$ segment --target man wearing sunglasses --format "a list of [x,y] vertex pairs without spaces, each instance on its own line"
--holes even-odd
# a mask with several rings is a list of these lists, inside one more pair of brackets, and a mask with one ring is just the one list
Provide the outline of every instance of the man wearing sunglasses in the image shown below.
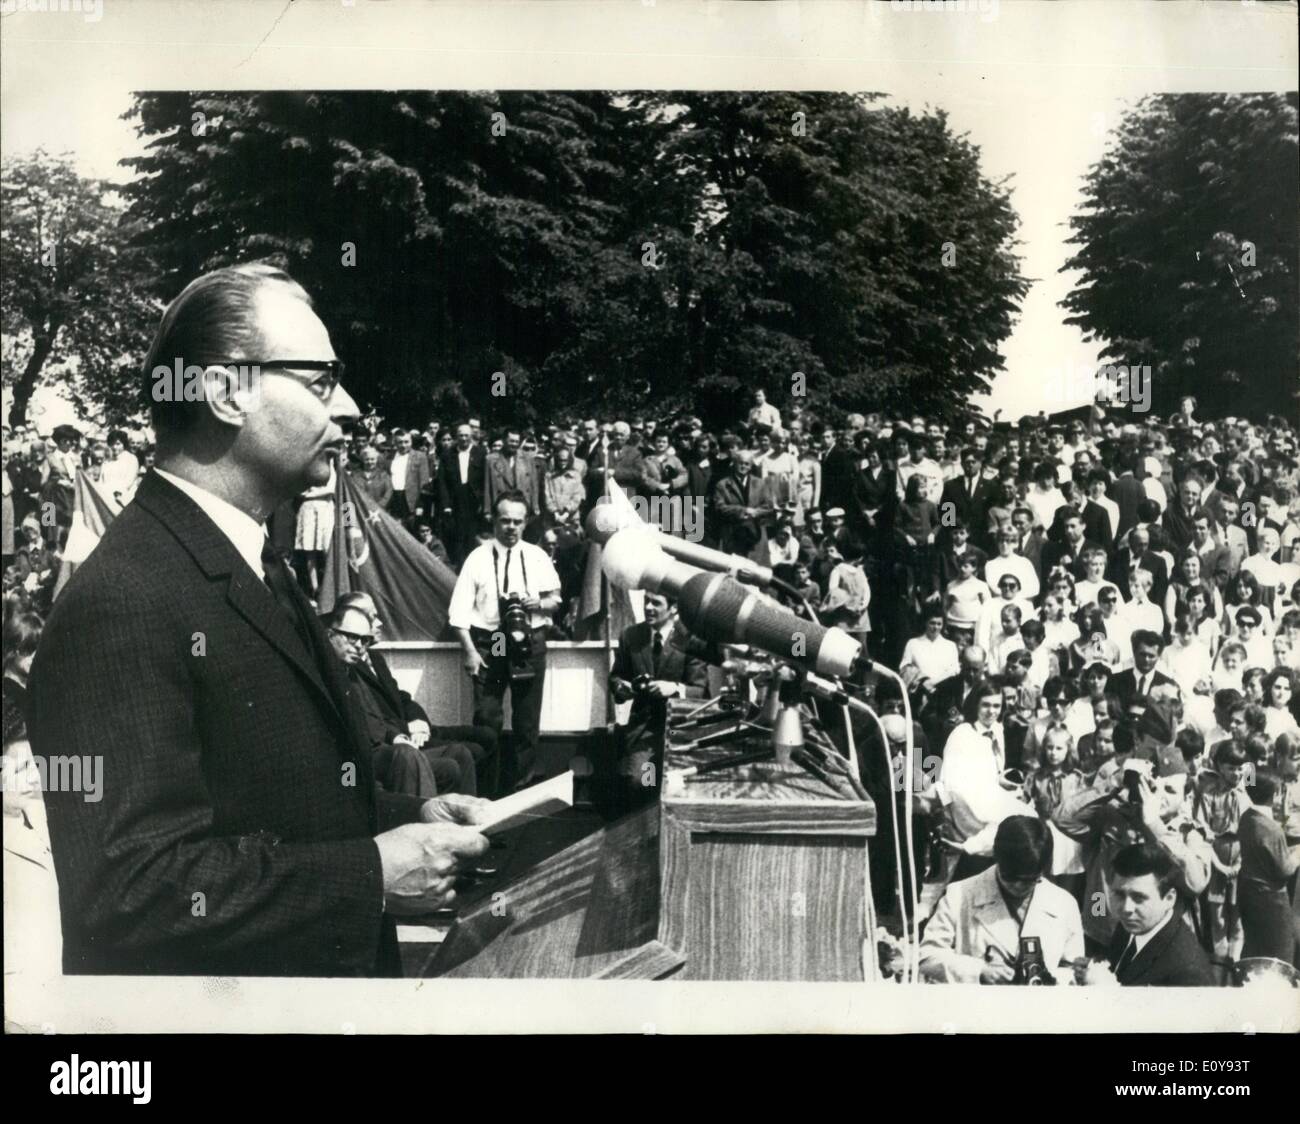
[[[352,703],[345,673],[314,613],[277,553],[266,549],[265,519],[280,505],[327,480],[359,412],[344,388],[328,332],[301,287],[272,266],[257,264],[217,270],[193,281],[166,309],[144,367],[145,389],[157,385],[152,372],[179,364],[203,372],[199,399],[154,398],[157,465],[60,595],[32,669],[28,696],[30,741],[35,755],[98,754],[103,760],[101,797],[91,802],[75,791],[46,792],[52,849],[60,892],[66,973],[338,976],[399,974],[393,915],[429,911],[451,902],[460,860],[487,850],[487,841],[470,827],[482,805],[465,797],[427,800],[377,792],[366,733]],[[234,378],[235,370],[256,373],[253,386]]]

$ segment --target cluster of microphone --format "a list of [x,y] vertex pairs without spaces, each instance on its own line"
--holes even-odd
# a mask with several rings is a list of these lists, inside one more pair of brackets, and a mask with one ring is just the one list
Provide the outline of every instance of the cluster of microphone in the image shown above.
[[643,522],[634,509],[608,503],[595,506],[585,523],[589,540],[602,545],[602,568],[607,578],[618,587],[663,593],[675,599],[682,620],[695,636],[720,644],[752,646],[813,673],[842,678],[855,672],[866,660],[861,644],[842,630],[802,618],[754,590],[778,584],[770,569],[745,559],[680,539]]

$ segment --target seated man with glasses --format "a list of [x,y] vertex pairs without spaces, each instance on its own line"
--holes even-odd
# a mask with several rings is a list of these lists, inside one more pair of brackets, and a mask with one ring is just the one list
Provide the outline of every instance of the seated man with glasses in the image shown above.
[[458,743],[421,746],[402,713],[399,700],[394,700],[367,660],[367,651],[375,641],[370,617],[358,607],[342,607],[323,618],[333,648],[345,664],[352,687],[351,697],[362,713],[371,744],[376,778],[388,791],[423,797],[452,792],[477,795],[475,762],[469,749]]

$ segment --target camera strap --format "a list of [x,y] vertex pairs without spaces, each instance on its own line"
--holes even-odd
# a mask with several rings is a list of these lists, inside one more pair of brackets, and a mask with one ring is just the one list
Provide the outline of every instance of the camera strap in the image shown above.
[[[498,554],[495,544],[493,548],[494,562],[494,579],[496,586],[498,602],[503,594],[503,586],[501,577],[498,571]],[[526,567],[526,561],[521,542],[520,563],[523,586],[523,592],[526,597],[528,590],[528,581]],[[510,553],[513,547],[507,547],[504,569],[504,592],[509,592],[509,571]]]

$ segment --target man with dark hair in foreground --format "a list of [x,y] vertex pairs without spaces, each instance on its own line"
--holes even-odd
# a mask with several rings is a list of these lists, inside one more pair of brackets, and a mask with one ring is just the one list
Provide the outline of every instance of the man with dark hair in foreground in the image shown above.
[[303,290],[279,269],[254,265],[219,270],[196,279],[167,309],[144,368],[158,442],[157,465],[63,592],[48,624],[31,676],[30,731],[34,753],[101,758],[101,800],[73,790],[45,793],[62,913],[65,971],[118,974],[287,975],[358,976],[399,974],[393,914],[427,912],[451,902],[460,859],[486,851],[487,841],[469,826],[482,806],[469,798],[423,800],[376,792],[366,735],[350,699],[347,678],[308,602],[265,539],[264,521],[278,505],[327,480],[357,414],[326,330]]

